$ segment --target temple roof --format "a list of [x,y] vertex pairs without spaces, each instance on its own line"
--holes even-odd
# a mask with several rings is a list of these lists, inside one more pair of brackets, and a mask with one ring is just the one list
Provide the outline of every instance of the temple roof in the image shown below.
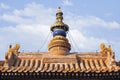
[[102,57],[100,52],[96,53],[97,52],[87,52],[71,53],[67,55],[53,55],[48,53],[50,52],[30,52],[26,53],[24,52],[22,53],[22,52],[18,54],[20,55],[11,54],[9,55],[10,59],[5,64],[4,62],[4,66],[1,66],[0,69],[1,72],[26,72],[24,73],[29,72],[61,72],[65,73],[70,72],[76,72],[74,73],[81,72],[86,72],[84,73],[93,72],[97,73],[104,72],[115,72],[120,71],[120,66],[117,66],[116,63],[115,63],[111,61],[106,61],[108,60],[107,57]]

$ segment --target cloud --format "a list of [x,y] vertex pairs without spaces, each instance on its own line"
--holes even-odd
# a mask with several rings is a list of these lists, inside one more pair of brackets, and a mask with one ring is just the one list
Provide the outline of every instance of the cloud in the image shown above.
[[98,48],[100,44],[104,42],[104,43],[108,43],[107,40],[93,37],[91,36],[87,36],[82,33],[77,29],[74,29],[70,30],[68,35],[69,37],[69,39],[75,50],[76,49],[78,51],[97,51],[100,49]]
[[62,5],[67,6],[72,6],[73,5],[71,1],[69,0],[63,0],[63,1]]
[[109,29],[119,29],[120,27],[120,23],[119,23],[115,21],[105,21],[105,20],[95,16],[79,16],[73,17],[76,15],[71,15],[73,16],[67,16],[66,19],[67,17],[66,21],[69,23],[70,23],[71,26],[77,25],[76,26],[75,28],[80,27],[82,28],[87,27],[101,27]]
[[24,9],[19,9],[21,10],[17,9],[13,10],[14,11],[9,14],[6,14],[6,13],[1,16],[1,19],[5,21],[12,22],[18,24],[38,24],[39,23],[44,24],[49,23],[50,24],[52,20],[54,21],[55,20],[53,16],[52,15],[53,12],[55,12],[52,8],[48,8],[46,9],[43,5],[39,4],[37,4],[33,2],[34,3],[26,4],[26,5]]
[[3,3],[0,3],[0,8],[6,9],[10,9],[11,8],[7,5]]
[[34,22],[30,19],[24,18],[19,16],[13,15],[4,14],[2,17],[2,19],[6,21],[15,23],[20,24],[28,24]]

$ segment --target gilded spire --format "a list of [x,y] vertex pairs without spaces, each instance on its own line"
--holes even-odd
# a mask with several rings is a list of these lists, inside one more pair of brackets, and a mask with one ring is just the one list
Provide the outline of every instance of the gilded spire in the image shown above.
[[51,29],[52,33],[53,33],[53,37],[49,44],[48,45],[48,49],[50,52],[50,54],[54,54],[63,55],[68,54],[71,49],[71,46],[67,38],[66,37],[67,33],[66,33],[69,29],[68,25],[64,24],[62,20],[63,20],[63,13],[60,7],[59,7],[56,13],[56,21],[57,19],[56,23],[53,24],[50,29]]

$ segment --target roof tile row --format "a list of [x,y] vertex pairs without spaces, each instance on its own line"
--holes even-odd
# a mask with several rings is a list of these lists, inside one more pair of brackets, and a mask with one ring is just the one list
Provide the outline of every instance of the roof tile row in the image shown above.
[[115,71],[119,71],[120,69],[120,67],[115,65],[108,66],[102,59],[98,60],[91,60],[93,59],[87,60],[80,60],[82,61],[74,64],[75,63],[44,63],[40,61],[42,60],[39,60],[35,59],[37,60],[31,59],[32,60],[24,59],[18,60],[20,59],[18,59],[15,64],[14,66],[8,67],[1,67],[0,70],[2,72],[64,72],[62,73],[71,72],[87,72],[85,73],[90,72],[97,72],[97,73],[101,72],[105,72],[109,71],[107,72]]

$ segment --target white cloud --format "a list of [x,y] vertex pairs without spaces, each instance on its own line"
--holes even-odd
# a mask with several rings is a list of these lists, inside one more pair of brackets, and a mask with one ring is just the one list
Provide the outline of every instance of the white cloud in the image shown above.
[[75,26],[73,25],[77,26],[74,28],[81,27],[81,28],[88,27],[101,27],[109,29],[116,29],[120,28],[120,23],[119,23],[115,21],[106,21],[98,17],[94,16],[79,16],[73,17],[76,15],[71,15],[73,16],[69,16],[65,17],[68,18],[65,20],[69,23],[70,23],[71,26]]
[[62,5],[67,6],[72,6],[73,5],[71,1],[69,0],[63,0],[63,1]]
[[0,3],[0,8],[7,9],[11,8],[7,5],[3,3]]
[[28,24],[34,22],[30,19],[27,19],[19,16],[13,15],[4,14],[2,17],[3,20],[16,23],[19,24]]
[[13,10],[14,11],[10,14],[4,14],[1,16],[1,20],[2,18],[3,20],[19,24],[39,24],[37,23],[42,24],[47,24],[45,23],[49,24],[47,23],[51,24],[51,22],[55,20],[53,16],[52,15],[53,12],[56,12],[54,10],[50,8],[46,9],[43,5],[34,3],[30,3],[32,4],[27,4],[25,8],[23,9],[19,9],[21,10],[17,9]]
[[[71,40],[73,47],[76,47],[74,48],[78,51],[87,51],[85,50],[92,51],[96,51],[97,50],[98,52],[99,45],[104,42],[105,43],[107,43],[107,40],[103,39],[97,38],[90,36],[89,37],[85,35],[78,30],[76,29],[74,29],[70,31],[68,35],[69,35],[69,40]],[[73,39],[70,39],[71,38]],[[74,43],[74,44],[73,45],[73,43]]]

